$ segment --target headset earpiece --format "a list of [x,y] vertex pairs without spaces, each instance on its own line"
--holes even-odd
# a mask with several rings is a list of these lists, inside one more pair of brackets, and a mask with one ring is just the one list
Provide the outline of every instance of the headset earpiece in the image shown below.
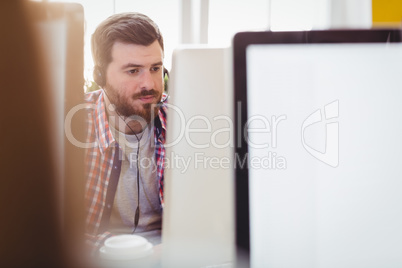
[[169,77],[169,72],[163,65],[163,75],[164,79],[166,75],[168,79]]
[[104,87],[106,83],[105,78],[105,77],[102,72],[100,67],[96,66],[94,69],[93,75],[94,79],[95,82],[102,88]]

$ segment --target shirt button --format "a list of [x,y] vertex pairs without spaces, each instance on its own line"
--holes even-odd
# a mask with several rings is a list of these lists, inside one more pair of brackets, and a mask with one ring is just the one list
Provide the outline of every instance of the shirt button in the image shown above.
[[108,203],[107,208],[110,209],[111,207],[110,203],[109,205]]

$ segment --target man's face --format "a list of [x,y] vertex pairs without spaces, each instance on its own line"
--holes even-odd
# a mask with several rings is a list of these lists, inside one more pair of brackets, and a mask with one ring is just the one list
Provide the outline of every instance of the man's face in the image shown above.
[[[160,102],[163,90],[164,81],[163,80],[163,52],[158,42],[156,41],[148,46],[133,44],[129,44],[118,42],[114,43],[111,51],[112,59],[107,68],[106,75],[106,89],[110,102],[116,106],[115,108],[120,115],[127,117],[134,115],[140,116],[149,123],[152,115],[157,116],[155,104]],[[153,106],[155,109],[152,113],[151,109]]]

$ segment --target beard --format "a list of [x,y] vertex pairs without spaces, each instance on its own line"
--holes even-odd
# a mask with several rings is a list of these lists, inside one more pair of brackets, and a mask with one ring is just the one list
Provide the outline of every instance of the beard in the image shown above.
[[[142,119],[146,121],[148,124],[158,115],[159,105],[157,103],[161,99],[162,93],[157,91],[153,89],[147,90],[143,90],[140,92],[132,95],[128,97],[123,97],[116,88],[113,87],[109,84],[107,82],[105,88],[107,92],[107,96],[109,99],[110,103],[114,105],[116,110],[119,115],[128,118],[133,116],[140,117],[138,121]],[[156,103],[145,103],[134,106],[131,102],[145,96],[155,96]]]

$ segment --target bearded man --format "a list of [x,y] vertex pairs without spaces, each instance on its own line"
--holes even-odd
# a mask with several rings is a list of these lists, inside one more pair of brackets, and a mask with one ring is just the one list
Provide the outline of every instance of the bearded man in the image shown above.
[[94,70],[94,80],[102,89],[86,94],[86,100],[89,104],[88,117],[88,144],[93,145],[87,150],[86,157],[86,240],[92,249],[99,249],[106,238],[116,234],[139,233],[155,244],[160,243],[162,218],[164,157],[165,153],[166,111],[164,88],[164,49],[163,38],[157,25],[148,17],[139,13],[124,13],[111,16],[99,25],[92,36],[92,52],[95,65]]

